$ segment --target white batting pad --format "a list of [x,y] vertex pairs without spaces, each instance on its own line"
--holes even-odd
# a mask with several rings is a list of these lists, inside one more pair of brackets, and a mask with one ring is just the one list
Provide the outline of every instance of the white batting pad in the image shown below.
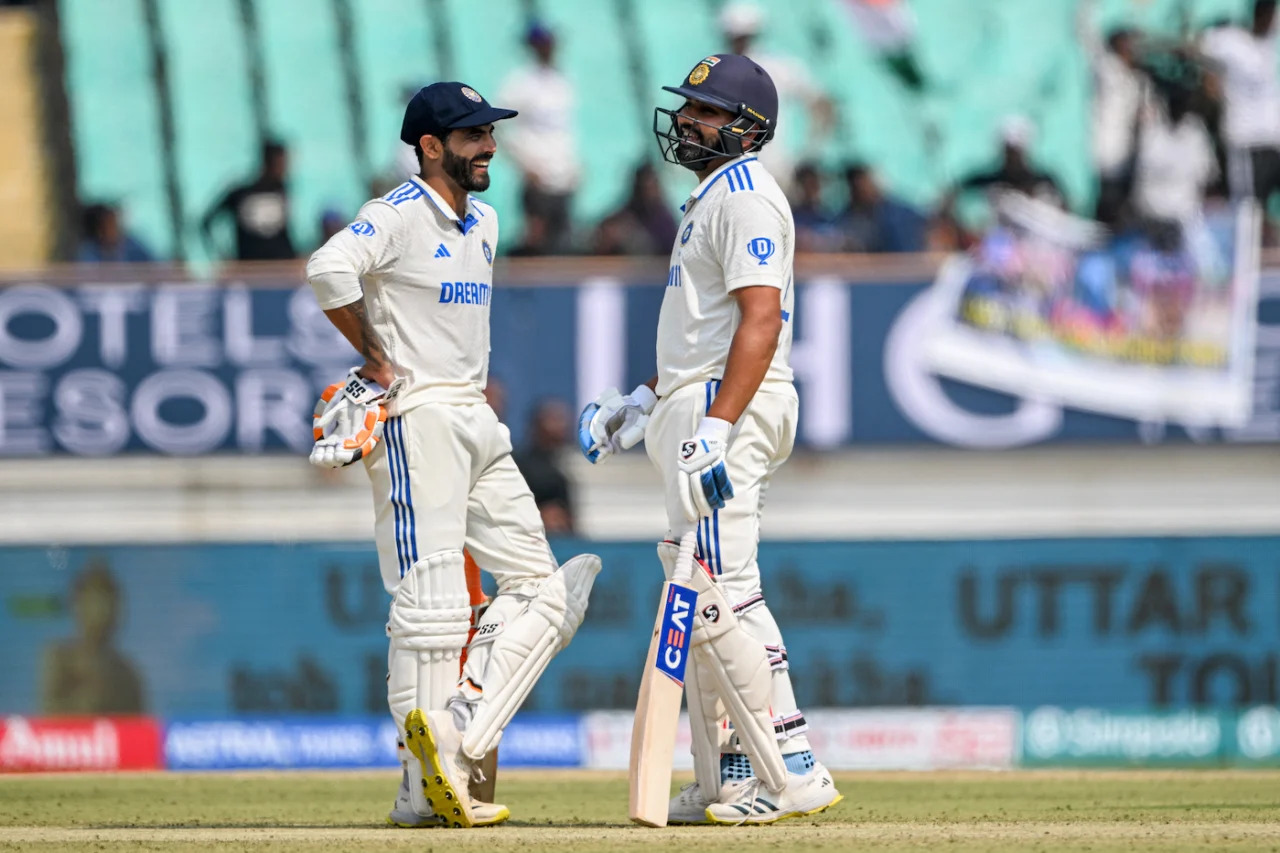
[[[585,615],[590,591],[601,566],[598,556],[587,554],[570,559],[543,581],[535,594],[519,611],[507,617],[515,609],[503,602],[504,597],[519,601],[515,596],[499,595],[490,606],[490,612],[497,608],[505,624],[490,644],[482,682],[477,685],[463,685],[463,698],[467,701],[478,692],[480,697],[463,737],[463,753],[477,761],[499,744],[502,732],[554,656],[570,642]],[[477,632],[477,639],[489,615],[487,611]]]
[[460,657],[470,626],[470,601],[466,583],[464,558],[461,551],[452,550],[433,554],[415,563],[401,580],[391,604],[387,628],[390,644],[388,667],[388,704],[399,728],[403,729],[405,716],[416,707],[426,710],[443,708],[457,681]]
[[768,657],[762,644],[743,629],[719,586],[703,571],[694,571],[690,586],[698,593],[698,611],[695,616],[692,638],[694,657],[698,667],[698,678],[714,688],[734,725],[734,732],[751,759],[755,774],[771,792],[779,792],[786,784],[787,770],[775,736],[771,709],[772,675]]

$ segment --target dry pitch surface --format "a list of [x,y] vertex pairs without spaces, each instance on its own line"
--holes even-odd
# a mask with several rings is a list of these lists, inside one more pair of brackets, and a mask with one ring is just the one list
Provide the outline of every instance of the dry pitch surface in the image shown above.
[[499,798],[510,806],[514,819],[502,827],[480,830],[397,830],[381,825],[396,781],[392,773],[260,774],[157,774],[0,777],[0,850],[309,850],[520,851],[635,851],[680,850],[695,853],[754,850],[1113,851],[1194,850],[1280,851],[1280,772],[1142,772],[866,773],[837,776],[846,801],[821,816],[755,828],[702,827],[658,830],[630,826],[626,821],[626,779],[622,774],[558,771],[540,773],[507,771],[499,778]]

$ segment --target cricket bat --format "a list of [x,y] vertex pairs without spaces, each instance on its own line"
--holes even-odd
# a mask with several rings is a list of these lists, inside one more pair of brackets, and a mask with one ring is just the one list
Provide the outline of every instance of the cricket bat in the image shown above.
[[691,634],[698,595],[689,585],[694,568],[695,532],[689,532],[682,538],[672,578],[663,584],[657,616],[641,682],[632,732],[629,778],[630,787],[629,814],[631,820],[643,825],[663,828],[667,824],[673,757],[687,661],[691,653]]

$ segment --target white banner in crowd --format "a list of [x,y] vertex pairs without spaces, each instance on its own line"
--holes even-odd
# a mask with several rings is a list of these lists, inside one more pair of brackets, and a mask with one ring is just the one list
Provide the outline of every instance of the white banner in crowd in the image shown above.
[[1149,235],[1106,238],[1100,227],[1017,194],[1004,194],[996,200],[997,223],[970,254],[945,264],[928,296],[931,324],[922,331],[927,364],[938,374],[1034,401],[1138,420],[1198,427],[1245,425],[1252,410],[1258,274],[1259,219],[1253,206],[1214,213],[1197,222],[1154,229]]

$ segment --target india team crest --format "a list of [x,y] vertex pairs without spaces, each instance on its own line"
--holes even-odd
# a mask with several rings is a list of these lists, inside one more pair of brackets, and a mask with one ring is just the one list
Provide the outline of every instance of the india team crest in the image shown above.
[[482,248],[486,261],[492,266],[493,255],[492,248],[486,239],[482,243]]
[[467,86],[463,86],[461,89],[461,93],[470,100],[478,103],[482,101],[481,96],[473,89]]
[[680,243],[682,246],[686,244],[690,238],[693,228],[693,224],[691,221],[686,227],[682,233],[680,239]]
[[698,85],[705,81],[709,75],[711,68],[705,62],[701,62],[690,72],[688,80],[691,85]]

